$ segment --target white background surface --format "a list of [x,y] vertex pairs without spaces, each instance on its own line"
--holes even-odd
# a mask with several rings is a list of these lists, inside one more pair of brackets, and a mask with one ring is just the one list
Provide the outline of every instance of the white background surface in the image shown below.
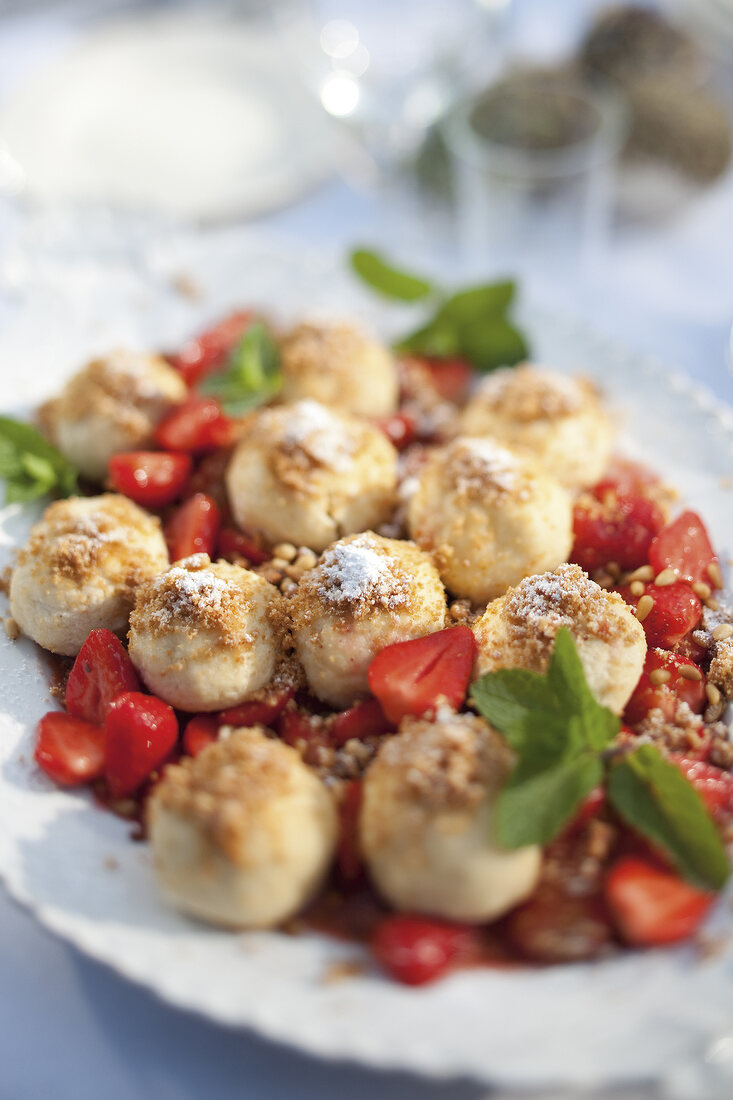
[[[387,1100],[477,1100],[487,1092],[467,1082],[429,1083],[401,1076],[375,1074],[350,1067],[325,1065],[239,1033],[229,1032],[159,1004],[153,997],[125,983],[40,930],[31,919],[0,895],[0,1100],[29,1100],[52,1095],[60,1100],[143,1100],[213,1100],[345,1096],[353,1100],[381,1097]],[[616,244],[606,269],[594,278],[554,287],[550,271],[535,277],[538,292],[590,320],[632,347],[656,354],[703,381],[726,402],[733,397],[726,361],[727,334],[733,315],[733,183],[729,178],[710,192],[673,225],[625,233]],[[378,204],[336,182],[295,207],[258,223],[309,245],[379,239],[381,215]],[[525,0],[518,7],[524,34],[538,44],[560,43],[587,4],[565,0]],[[53,46],[46,26],[19,32],[0,30],[0,72],[6,88],[31,57]],[[0,209],[0,252],[5,253],[18,229],[17,217],[11,209]],[[399,242],[392,241],[393,252],[399,256]],[[13,381],[3,372],[4,388]],[[57,26],[54,41],[66,31]]]

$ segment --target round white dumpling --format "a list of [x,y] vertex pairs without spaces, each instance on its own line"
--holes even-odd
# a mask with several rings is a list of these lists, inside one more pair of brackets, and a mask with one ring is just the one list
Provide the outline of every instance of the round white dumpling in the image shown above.
[[430,557],[410,542],[387,539],[368,532],[338,541],[323,554],[317,566],[302,577],[298,590],[289,602],[295,648],[311,691],[319,698],[337,707],[344,707],[368,692],[368,667],[375,656],[388,645],[432,633],[444,627],[446,607],[444,587]]
[[179,373],[159,356],[118,350],[104,358],[93,361],[71,378],[60,395],[43,406],[40,412],[40,421],[47,435],[67,459],[87,478],[99,482],[105,477],[109,460],[116,453],[141,449],[151,444],[155,427],[163,416],[187,398],[187,389]]
[[238,705],[271,681],[283,657],[286,632],[282,597],[276,588],[256,573],[222,561],[212,564],[204,553],[180,561],[138,589],[130,622],[129,655],[149,689],[171,705],[186,711],[214,711]]
[[109,493],[97,497],[83,498],[74,497],[52,503],[31,531],[27,544],[19,553],[10,588],[10,611],[21,630],[44,648],[63,655],[75,657],[92,629],[105,628],[120,634],[125,633],[137,586],[168,566],[168,553],[159,521],[125,497]]
[[476,677],[500,668],[521,668],[543,674],[547,669],[557,633],[563,625],[569,629],[573,637],[589,688],[601,704],[620,714],[638,682],[643,668],[647,647],[643,627],[621,596],[600,587],[577,565],[564,564],[555,571],[527,578],[489,606],[474,628],[478,651],[475,670]]
[[281,347],[281,358],[283,377],[282,400],[288,403],[308,397],[331,407],[365,417],[387,416],[396,409],[399,395],[398,373],[393,356],[382,343],[351,325],[341,324],[324,325],[305,323],[295,328],[284,340]]
[[614,435],[611,423],[601,406],[597,390],[590,381],[527,364],[516,368],[497,370],[486,379],[468,403],[459,421],[461,434],[491,438],[513,450],[533,457],[543,470],[571,489],[591,485],[600,479],[608,463]]
[[371,877],[380,894],[397,910],[422,912],[458,921],[484,922],[496,919],[531,894],[539,876],[541,853],[536,845],[505,851],[494,840],[494,803],[511,770],[512,756],[499,735],[482,718],[441,708],[434,719],[404,719],[396,736],[384,740],[364,779],[359,842]]
[[194,757],[166,769],[148,804],[149,834],[158,880],[172,903],[187,913],[215,924],[237,928],[272,928],[296,914],[318,891],[333,859],[338,829],[334,801],[321,780],[305,765],[294,750],[279,741],[268,738],[260,728],[235,729]]
[[397,452],[381,431],[367,422],[335,412],[311,400],[264,410],[251,421],[230,462],[226,476],[227,492],[236,522],[244,529],[260,531],[272,542],[289,542],[320,551],[340,536],[379,525],[389,518],[394,507],[397,478]]
[[470,599],[475,605],[486,603],[529,574],[551,568],[566,560],[572,545],[572,504],[568,491],[533,463],[486,439],[460,437],[431,454],[419,476],[408,506],[408,527],[410,535],[421,547],[434,553],[445,585],[453,595]]

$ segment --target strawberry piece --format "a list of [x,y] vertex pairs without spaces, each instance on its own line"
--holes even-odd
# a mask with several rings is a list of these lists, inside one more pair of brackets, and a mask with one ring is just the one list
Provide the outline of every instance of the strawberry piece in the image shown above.
[[45,715],[38,723],[34,758],[41,769],[56,783],[63,786],[74,786],[86,784],[100,777],[104,771],[105,748],[105,732],[104,727],[56,710]]
[[709,569],[712,565],[714,575],[719,567],[717,558],[704,525],[699,515],[691,511],[685,511],[663,529],[652,541],[649,551],[649,561],[656,574],[669,567],[681,578],[691,583],[703,582],[715,588],[714,578],[710,574]]
[[421,360],[428,371],[433,387],[444,400],[453,403],[459,404],[467,398],[476,373],[468,362],[460,358],[444,358],[428,357]]
[[188,482],[193,467],[190,455],[143,451],[117,454],[110,459],[108,466],[109,481],[113,489],[125,495],[142,506],[153,509],[163,508],[181,496]]
[[[679,670],[688,667],[696,673],[700,671],[693,662],[681,656],[656,648],[648,651],[640,680],[626,706],[624,714],[625,721],[633,727],[643,720],[652,709],[659,708],[668,720],[673,720],[679,703],[684,701],[694,713],[701,713],[704,708],[706,699],[704,674],[699,680],[685,678]],[[655,671],[670,672],[670,679],[662,683],[653,683],[649,676]]]
[[339,809],[339,818],[340,826],[336,860],[341,879],[346,883],[352,884],[361,878],[363,869],[359,846],[358,827],[362,801],[362,783],[358,780],[351,780],[345,787]]
[[398,451],[403,451],[415,440],[417,433],[417,423],[414,417],[405,413],[400,413],[387,417],[379,419],[375,423]]
[[233,420],[224,414],[216,399],[196,395],[190,397],[182,404],[166,415],[159,423],[155,432],[155,441],[165,451],[199,454],[229,446],[234,442],[236,426]]
[[597,817],[604,808],[606,804],[605,789],[601,786],[594,787],[581,803],[574,816],[565,828],[565,833],[581,831],[592,818]]
[[272,725],[282,712],[288,702],[294,695],[294,687],[283,687],[268,693],[266,697],[248,701],[223,711],[219,714],[218,719],[220,725],[228,725],[240,727],[247,727],[260,724],[267,726]]
[[386,917],[377,925],[371,939],[371,949],[376,959],[391,977],[404,984],[421,985],[443,976],[459,958],[470,937],[469,930],[463,926],[437,920],[403,914]]
[[646,563],[650,545],[654,536],[663,526],[663,515],[657,504],[642,495],[619,492],[604,482],[590,494],[584,495],[575,505],[573,517],[574,543],[570,559],[589,572],[615,561],[624,570],[634,569]]
[[673,649],[698,625],[702,611],[702,605],[699,598],[686,583],[681,582],[659,587],[652,582],[644,585],[643,593],[633,595],[629,586],[622,586],[616,589],[626,602],[635,607],[643,595],[649,595],[653,601],[653,606],[642,622],[649,647],[657,647],[665,649]]
[[689,938],[696,932],[715,900],[715,894],[694,887],[669,871],[662,869],[643,859],[630,856],[619,859],[608,871],[605,882],[606,899],[621,934],[628,943],[638,946],[650,946],[668,944]]
[[286,743],[294,747],[301,741],[314,746],[328,744],[328,739],[324,723],[320,717],[306,714],[299,710],[295,709],[286,711],[281,715],[278,725],[278,732],[281,739]]
[[444,700],[455,709],[461,706],[465,698],[476,650],[476,644],[472,631],[466,626],[455,626],[418,639],[392,644],[381,651],[370,664],[368,675],[370,691],[379,701],[388,719],[396,726],[405,715],[419,716],[435,708],[440,700]]
[[78,654],[67,681],[65,697],[65,705],[69,714],[97,725],[104,723],[109,706],[116,697],[124,692],[140,690],[140,680],[126,650],[117,636],[107,629],[101,628],[91,631]]
[[603,898],[596,892],[575,895],[561,884],[542,881],[531,898],[510,913],[505,923],[506,931],[514,947],[526,958],[536,962],[551,963],[578,961],[595,957],[612,941],[613,932]]
[[653,496],[654,487],[659,485],[660,479],[658,475],[644,466],[631,460],[617,455],[613,456],[603,477],[592,490],[597,499],[602,500],[606,491],[612,490],[621,495],[644,496]]
[[195,554],[206,553],[211,557],[215,556],[220,524],[219,510],[215,500],[203,493],[196,493],[177,509],[171,516],[165,526],[165,536],[171,561],[174,562]]
[[370,736],[391,732],[394,728],[385,715],[380,704],[377,699],[368,699],[356,704],[351,708],[336,715],[331,726],[331,738],[336,745],[342,745],[352,738],[362,739]]
[[702,797],[710,813],[717,821],[729,821],[733,815],[733,775],[715,766],[683,754],[671,754],[673,761]]
[[218,740],[219,721],[216,717],[208,714],[199,714],[190,719],[185,728],[183,736],[183,751],[190,756],[195,757],[205,748]]
[[162,764],[176,744],[178,736],[178,723],[173,709],[158,698],[137,692],[128,692],[119,696],[109,707],[105,723],[106,733],[105,775],[113,798],[120,798],[133,794],[157,767]]
[[169,357],[169,361],[182,375],[187,384],[191,387],[199,383],[203,378],[224,365],[226,359],[242,337],[253,320],[253,314],[248,311],[237,311],[218,322],[184,345],[179,353]]
[[253,565],[262,564],[270,559],[270,553],[257,543],[252,537],[245,534],[232,527],[224,527],[220,533],[218,543],[218,552],[220,556],[230,561],[235,561],[241,557]]

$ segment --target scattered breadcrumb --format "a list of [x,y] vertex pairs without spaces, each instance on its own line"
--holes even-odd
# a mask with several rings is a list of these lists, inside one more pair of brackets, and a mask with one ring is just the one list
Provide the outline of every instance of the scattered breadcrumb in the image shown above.
[[347,979],[363,975],[366,971],[366,967],[363,959],[344,960],[334,961],[327,966],[323,974],[322,981],[327,985],[335,984]]

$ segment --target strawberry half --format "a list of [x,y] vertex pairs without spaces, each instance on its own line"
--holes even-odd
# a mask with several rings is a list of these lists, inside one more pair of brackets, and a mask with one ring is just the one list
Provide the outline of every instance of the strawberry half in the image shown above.
[[112,797],[119,798],[133,794],[156,768],[163,763],[177,742],[178,734],[178,723],[173,709],[155,697],[136,692],[127,692],[116,699],[109,708],[106,719],[106,749],[105,774]]

